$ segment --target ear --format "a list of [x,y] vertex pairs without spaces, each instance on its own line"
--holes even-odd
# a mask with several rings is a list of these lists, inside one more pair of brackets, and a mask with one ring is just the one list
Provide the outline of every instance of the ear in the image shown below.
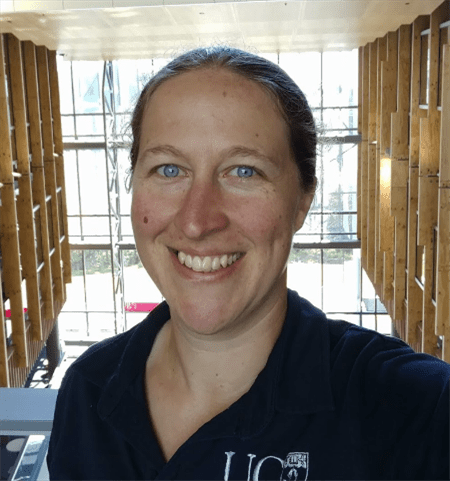
[[300,198],[298,202],[297,211],[295,221],[295,232],[301,229],[303,225],[310,208],[315,196],[315,192],[317,183],[317,179],[316,177],[313,188],[310,193],[302,193]]

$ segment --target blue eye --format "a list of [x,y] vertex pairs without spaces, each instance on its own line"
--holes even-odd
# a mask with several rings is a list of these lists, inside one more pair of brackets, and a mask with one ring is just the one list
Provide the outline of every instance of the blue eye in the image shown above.
[[237,170],[237,173],[238,177],[243,178],[248,178],[254,175],[255,171],[252,167],[246,166],[240,166],[230,171],[232,172],[236,170]]
[[174,177],[178,176],[179,172],[180,169],[175,165],[171,164],[167,164],[162,166],[161,166],[157,169],[157,173],[165,177]]

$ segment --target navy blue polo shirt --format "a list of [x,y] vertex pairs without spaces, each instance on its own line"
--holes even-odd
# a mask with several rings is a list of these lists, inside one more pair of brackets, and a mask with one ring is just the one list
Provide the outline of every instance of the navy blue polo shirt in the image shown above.
[[51,480],[290,480],[449,479],[449,389],[450,365],[430,355],[416,353],[404,342],[343,321],[328,320],[323,313],[293,291],[288,290],[288,308],[284,325],[265,366],[248,392],[228,408],[198,429],[166,464],[153,431],[146,404],[144,381],[145,365],[157,333],[170,316],[168,305],[164,301],[142,322],[126,332],[93,345],[69,367],[59,390],[47,460]]

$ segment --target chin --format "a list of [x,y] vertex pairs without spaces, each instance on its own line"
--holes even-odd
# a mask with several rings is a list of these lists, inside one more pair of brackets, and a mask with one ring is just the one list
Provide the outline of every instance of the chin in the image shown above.
[[228,323],[227,321],[230,316],[229,304],[217,305],[214,301],[206,305],[202,302],[200,306],[198,302],[193,303],[189,302],[180,304],[179,300],[176,304],[176,308],[171,311],[171,317],[174,321],[174,317],[186,327],[198,334],[211,335],[221,331]]

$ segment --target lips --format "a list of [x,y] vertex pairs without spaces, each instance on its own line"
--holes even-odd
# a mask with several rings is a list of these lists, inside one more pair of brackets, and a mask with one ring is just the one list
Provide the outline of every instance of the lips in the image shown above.
[[227,254],[212,256],[199,256],[187,254],[182,251],[174,251],[177,256],[179,262],[189,268],[197,272],[212,272],[229,267],[240,258],[243,254],[242,252],[238,252]]

